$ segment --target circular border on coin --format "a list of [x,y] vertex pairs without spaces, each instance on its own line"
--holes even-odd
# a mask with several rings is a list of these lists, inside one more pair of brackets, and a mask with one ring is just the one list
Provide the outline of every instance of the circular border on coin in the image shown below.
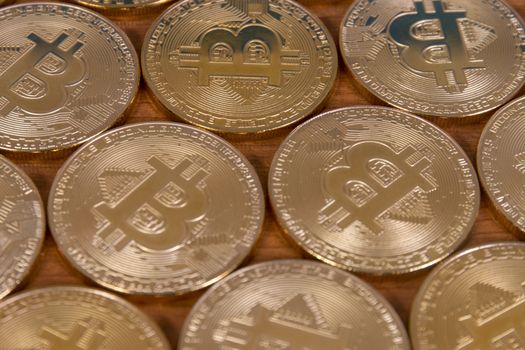
[[[159,326],[148,316],[136,306],[127,301],[122,298],[108,292],[92,288],[80,286],[60,285],[29,290],[18,293],[11,297],[0,302],[0,314],[3,309],[19,302],[25,299],[34,297],[37,295],[47,295],[54,294],[61,295],[69,293],[78,294],[79,298],[85,295],[86,299],[83,302],[92,303],[96,310],[98,305],[92,301],[98,298],[108,301],[129,313],[129,317],[135,321],[135,327],[143,330],[145,329],[140,327],[145,325],[148,329],[148,338],[158,338],[154,341],[159,344],[159,349],[169,350],[171,347],[165,335]],[[114,322],[122,321],[122,313]]]
[[[211,285],[231,272],[247,258],[261,234],[265,209],[263,190],[255,170],[243,154],[226,141],[207,131],[184,124],[169,122],[144,122],[120,127],[103,134],[81,147],[64,164],[58,172],[50,191],[48,206],[49,227],[61,252],[77,270],[100,285],[125,294],[170,296],[185,294]],[[70,232],[75,229],[71,217],[80,218],[83,209],[90,214],[82,226],[88,227],[79,238]],[[77,207],[71,193],[74,187],[76,191],[87,190],[78,210],[71,212],[69,208]],[[108,196],[110,184],[117,184],[118,194],[116,198]],[[229,206],[233,200],[240,204],[232,210]],[[219,197],[223,201],[219,204],[210,203]],[[92,191],[89,187],[100,186],[100,191]],[[80,183],[87,184],[81,189],[77,188]],[[128,174],[131,178],[129,185],[126,181]]]
[[[164,111],[187,122],[215,132],[241,134],[268,132],[294,124],[318,110],[332,92],[338,69],[338,51],[331,34],[321,20],[301,5],[291,0],[232,0],[222,1],[184,0],[171,6],[158,17],[146,33],[141,53],[142,72],[152,98]],[[206,18],[218,18],[230,21],[222,24],[211,22]],[[178,25],[192,28],[176,31]],[[198,12],[210,11],[211,15],[203,15]],[[314,62],[313,55],[321,57]]]
[[114,15],[137,14],[155,10],[160,7],[161,7],[175,0],[137,0],[129,1],[125,0],[121,1],[117,0],[108,1],[84,0],[72,0],[81,5],[88,7],[104,13]]
[[[480,136],[477,151],[477,167],[481,184],[490,200],[491,206],[495,212],[497,219],[509,229],[522,238],[525,234],[525,198],[521,204],[515,199],[519,196],[524,199],[525,191],[522,182],[516,181],[516,177],[522,177],[525,173],[525,147],[519,153],[519,146],[524,144],[523,133],[525,129],[525,97],[521,97],[512,101],[497,111],[486,124]],[[514,150],[517,154],[508,154]],[[503,168],[501,163],[505,166],[508,168]]]
[[[6,22],[14,16],[39,16],[40,20],[31,22],[35,25],[46,26],[42,33],[29,32],[27,39],[28,44],[20,57],[31,59],[29,63],[24,61],[16,61],[3,71],[0,79],[6,79],[6,74],[13,71],[7,78],[15,81],[9,90],[9,98],[0,94],[0,111],[12,106],[11,114],[15,113],[14,120],[23,119],[26,124],[14,124],[0,134],[0,149],[14,154],[25,152],[36,154],[61,151],[75,147],[99,135],[114,125],[122,122],[134,102],[139,89],[140,77],[140,62],[134,47],[125,32],[110,20],[98,13],[84,7],[67,3],[37,2],[17,4],[0,8],[0,13]],[[20,79],[17,69],[31,63],[39,57],[35,55],[35,50],[45,49],[46,54],[32,65],[31,72],[26,72]],[[64,27],[61,18],[75,23],[75,27]],[[44,128],[44,122],[53,123],[52,133]],[[108,81],[114,81],[110,87],[115,89],[107,91],[101,88],[109,85]],[[65,76],[74,81],[62,82],[56,80]],[[32,101],[31,105],[21,107],[21,101]],[[88,66],[87,58],[96,58],[98,59]],[[89,66],[99,68],[99,71],[89,70]],[[92,45],[86,45],[86,40],[92,40]],[[114,55],[115,59],[111,60],[113,56],[107,57],[108,52]],[[8,130],[21,130],[14,134]],[[36,96],[40,99],[38,103],[34,103]],[[48,93],[60,90],[64,90],[59,93]],[[104,98],[112,100],[108,104]],[[10,99],[17,99],[13,103]],[[90,94],[86,95],[88,89]]]
[[[347,272],[322,263],[308,260],[290,259],[261,262],[238,270],[210,288],[204,293],[193,307],[186,319],[179,335],[178,349],[185,350],[209,349],[199,336],[198,331],[204,320],[213,319],[213,323],[220,323],[217,309],[248,307],[254,307],[253,313],[246,309],[243,316],[270,317],[271,310],[266,307],[279,305],[275,299],[280,299],[281,294],[288,294],[283,301],[294,302],[290,297],[299,296],[307,291],[291,286],[273,282],[271,277],[282,274],[290,275],[295,273],[318,280],[316,285],[326,282],[335,284],[353,294],[364,303],[369,314],[378,313],[381,318],[379,322],[389,331],[392,338],[392,349],[401,350],[410,348],[410,341],[403,323],[395,310],[385,298],[369,284],[357,277]],[[235,292],[236,287],[245,287],[251,283],[255,286],[256,290],[250,290],[257,294],[260,290],[269,292],[257,304],[253,302],[249,303],[244,299],[239,301],[240,305],[231,305],[232,300],[225,306],[225,295]],[[306,300],[302,297],[303,303],[298,305],[307,305],[314,317],[322,318],[326,323],[330,324],[320,313],[319,297],[324,297],[324,301],[329,301],[332,311],[342,306],[337,305],[330,294],[334,290],[324,290],[324,296],[319,292]],[[298,308],[297,303],[290,307],[294,310],[286,314],[298,322],[302,321]],[[238,333],[241,337],[245,337],[246,329],[252,324],[243,318],[239,323],[244,332]],[[340,328],[339,339],[343,338],[344,330],[352,327],[345,328],[339,317],[337,324]],[[303,324],[301,328],[305,335],[312,336],[309,326]],[[286,322],[282,321],[274,324],[286,327]],[[197,343],[187,344],[190,338],[196,339]],[[265,279],[269,283],[266,287],[260,282]],[[339,349],[339,347],[330,347],[328,342],[327,349]],[[354,309],[346,314],[353,314],[358,310]],[[326,334],[331,331],[324,330],[320,334]],[[239,310],[234,310],[230,314],[236,314]],[[204,332],[212,332],[207,327]],[[260,313],[254,309],[259,306]],[[222,334],[222,338],[226,338],[226,334]],[[293,339],[302,338],[297,336]]]
[[14,234],[9,231],[16,231],[29,228],[27,224],[22,225],[17,221],[15,226],[12,222],[9,228],[4,226],[8,225],[7,221],[12,211],[18,214],[18,220],[29,220],[23,215],[27,215],[30,211],[26,207],[29,206],[34,210],[36,215],[32,220],[37,222],[33,225],[36,230],[35,232],[19,232],[15,233],[27,236],[22,238],[27,242],[23,242],[25,246],[20,256],[16,256],[16,264],[4,272],[9,275],[0,274],[0,299],[2,299],[20,285],[30,273],[39,256],[45,236],[46,223],[44,205],[38,190],[34,183],[24,171],[8,159],[0,155],[0,172],[10,177],[14,177],[20,193],[24,197],[33,197],[30,204],[25,201],[30,199],[26,198],[22,204],[26,206],[25,208],[18,208],[19,202],[9,201],[3,195],[2,202],[0,206],[0,223],[3,227],[0,231],[1,244],[0,255],[0,261],[3,261],[0,271],[12,263],[10,262],[5,262],[2,258],[7,249],[14,250],[20,249],[20,246],[14,247],[10,244],[20,244],[20,237],[16,237],[13,241],[6,241],[11,237],[4,237],[4,232]]
[[[452,256],[437,266],[426,278],[420,288],[412,304],[409,323],[409,327],[412,344],[414,350],[438,349],[442,350],[471,349],[471,347],[449,348],[430,343],[428,337],[431,334],[427,328],[424,333],[418,323],[423,313],[417,310],[422,310],[427,313],[432,309],[438,308],[438,305],[433,301],[437,294],[441,295],[445,291],[447,286],[457,279],[458,276],[465,276],[470,269],[474,269],[481,266],[482,263],[499,262],[505,263],[510,260],[509,257],[514,257],[524,261],[525,243],[513,241],[503,241],[499,242],[494,242],[467,249]],[[501,269],[490,271],[481,271],[479,269],[473,274],[485,276],[484,272],[491,273],[500,285],[505,283],[506,272]],[[485,291],[507,294],[506,292],[492,286],[484,281],[479,282],[483,284]],[[424,317],[430,320],[439,320],[441,315],[433,315]],[[421,347],[418,340],[422,337],[427,337]],[[452,321],[447,320],[447,327],[453,327]],[[478,258],[485,259],[481,261],[472,255],[480,253]],[[466,283],[471,284],[473,278],[467,278]],[[460,289],[454,289],[459,292],[466,287],[465,286]],[[493,307],[502,306],[495,303]],[[483,338],[490,339],[488,335]],[[521,305],[523,305],[523,299],[521,299]],[[474,319],[474,325],[478,324]],[[481,349],[481,347],[475,347],[475,349]],[[496,251],[491,254],[491,250]],[[449,303],[448,299],[444,302]],[[486,311],[490,311],[489,307]],[[463,346],[468,344],[463,343]],[[434,332],[435,328],[431,330]]]
[[[426,268],[444,259],[459,247],[468,236],[479,210],[480,194],[476,172],[465,152],[454,139],[436,126],[422,118],[390,107],[356,106],[327,111],[301,124],[284,140],[275,154],[268,176],[268,188],[270,200],[277,221],[288,237],[309,254],[324,262],[347,270],[378,275],[407,273]],[[456,211],[443,204],[450,196],[457,198]],[[350,164],[354,158],[359,164],[355,174]],[[447,186],[447,190],[436,191],[440,185]],[[432,209],[432,203],[441,203],[438,209]],[[414,244],[414,234],[418,236],[420,244]],[[371,158],[371,146],[378,156]],[[442,213],[438,221],[434,219],[436,212]],[[422,224],[429,224],[431,229],[423,230]],[[387,242],[397,242],[395,247],[388,246]],[[420,207],[424,209],[422,213],[412,209]],[[389,190],[395,197],[389,201]],[[393,129],[384,131],[385,124]],[[440,228],[447,221],[445,229]],[[452,179],[450,173],[457,175]],[[360,213],[352,216],[352,212]]]
[[[339,44],[344,62],[358,86],[382,101],[394,107],[423,116],[457,118],[482,115],[502,105],[520,91],[525,82],[525,37],[521,34],[525,29],[525,24],[519,14],[504,1],[498,0],[471,2],[467,0],[436,0],[432,1],[408,0],[393,3],[388,0],[356,0],[349,8],[340,25]],[[480,12],[491,18],[491,25],[480,22]],[[506,30],[506,35],[498,39],[497,30]],[[469,10],[477,15],[475,19],[468,17]],[[460,6],[465,3],[469,5],[467,10]],[[452,54],[457,59],[451,63]],[[469,86],[469,82],[474,82],[475,86]],[[485,65],[489,58],[491,65]],[[451,38],[452,44],[445,38]],[[491,89],[489,95],[486,89]],[[454,97],[461,95],[461,99]]]

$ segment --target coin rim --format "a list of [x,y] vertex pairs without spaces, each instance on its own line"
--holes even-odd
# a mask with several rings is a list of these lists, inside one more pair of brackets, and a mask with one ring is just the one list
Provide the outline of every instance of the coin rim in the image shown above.
[[[525,226],[520,227],[501,207],[497,202],[494,195],[491,190],[484,175],[485,171],[482,165],[482,155],[484,147],[484,142],[487,137],[489,130],[500,117],[504,113],[510,108],[519,103],[525,103],[525,95],[514,99],[497,110],[486,123],[479,138],[476,153],[476,167],[478,174],[478,178],[485,193],[489,198],[491,207],[496,213],[496,217],[502,224],[510,226],[509,228],[519,233],[525,233]],[[519,116],[512,115],[513,119],[518,119]],[[496,152],[491,153],[494,158]],[[502,136],[502,132],[496,135]]]
[[[134,62],[135,80],[133,83],[133,88],[130,94],[130,99],[120,114],[116,115],[111,123],[107,126],[102,125],[99,131],[73,143],[66,145],[54,145],[54,147],[26,149],[12,148],[0,144],[0,150],[10,152],[17,154],[30,154],[35,156],[56,153],[66,150],[71,149],[90,141],[107,131],[127,117],[127,114],[136,101],[139,89],[141,78],[141,74],[139,57],[133,44],[128,36],[120,27],[107,17],[86,7],[64,2],[53,2],[46,1],[42,2],[37,2],[17,3],[4,7],[0,7],[0,12],[22,7],[33,8],[47,6],[70,8],[87,13],[104,22],[110,26],[115,32],[119,34],[123,41],[125,42]],[[33,144],[36,142],[30,142]]]
[[[503,99],[499,100],[497,104],[489,108],[486,108],[473,113],[457,113],[444,115],[436,112],[426,113],[422,111],[417,111],[390,101],[385,99],[376,92],[370,89],[368,85],[363,83],[361,79],[356,75],[351,67],[351,63],[343,51],[346,46],[343,41],[343,30],[350,14],[358,4],[364,2],[364,0],[354,0],[342,18],[342,21],[339,27],[339,47],[342,58],[347,71],[350,72],[352,80],[362,88],[383,103],[385,103],[390,106],[412,114],[425,117],[437,117],[454,120],[463,119],[476,116],[482,116],[501,107],[518,95],[525,84],[525,75],[522,79],[521,83],[509,94]],[[512,13],[517,21],[521,24],[521,26],[525,31],[525,21],[517,11],[504,0],[497,0]],[[462,102],[468,102],[470,99],[466,99]],[[388,91],[394,91],[390,87]],[[433,101],[432,103],[433,107],[435,104]],[[423,101],[423,99],[419,99],[419,101]]]
[[[0,304],[3,299],[21,285],[30,274],[32,271],[43,247],[46,234],[46,212],[43,201],[38,189],[32,180],[20,167],[3,155],[0,155],[0,163],[4,162],[13,169],[14,169],[18,176],[22,178],[31,189],[35,195],[38,203],[38,208],[40,212],[40,218],[37,218],[41,227],[36,233],[36,237],[32,234],[31,238],[37,238],[38,243],[24,272],[20,274],[18,279],[13,287],[5,289],[4,292],[0,292]],[[16,190],[21,190],[18,186]]]
[[[98,285],[113,291],[127,295],[148,296],[173,296],[184,295],[207,287],[222,279],[240,266],[252,252],[261,236],[265,217],[266,210],[265,197],[259,177],[254,167],[244,155],[235,147],[231,143],[208,131],[186,124],[167,121],[151,121],[122,125],[98,136],[75,151],[64,163],[57,172],[50,189],[47,203],[48,225],[57,247],[60,252],[72,266],[84,276]],[[130,288],[119,287],[111,284],[103,280],[94,278],[84,270],[85,268],[76,263],[67,253],[67,249],[58,243],[61,239],[56,232],[53,203],[57,186],[65,171],[80,153],[97,141],[105,137],[118,132],[124,129],[146,127],[149,126],[166,126],[172,129],[178,127],[191,131],[195,131],[217,140],[240,158],[248,169],[258,189],[261,214],[258,220],[258,227],[254,234],[254,244],[246,251],[244,255],[238,254],[232,264],[220,274],[202,284],[181,290],[166,291],[160,292],[147,292],[131,290]],[[107,266],[100,264],[106,268]]]
[[501,247],[506,247],[510,249],[516,246],[518,246],[525,249],[525,242],[513,241],[496,241],[475,246],[456,253],[449,257],[434,268],[421,285],[415,297],[412,302],[409,320],[409,324],[408,329],[412,345],[415,350],[423,349],[415,342],[417,332],[415,328],[418,314],[416,310],[421,303],[425,293],[428,287],[438,274],[447,268],[449,264],[467,255],[483,250]]
[[[357,106],[344,107],[326,111],[310,119],[298,126],[284,139],[274,155],[268,174],[268,194],[275,218],[282,230],[288,237],[292,238],[295,243],[310,255],[328,264],[348,271],[368,274],[374,276],[399,275],[413,272],[425,269],[447,258],[465,243],[479,214],[480,200],[480,187],[476,170],[470,159],[462,147],[447,132],[423,118],[408,112],[391,107],[359,105]],[[359,110],[361,109],[377,109],[391,111],[408,116],[417,120],[440,132],[440,134],[446,137],[449,142],[455,146],[461,156],[468,162],[476,189],[474,190],[476,195],[474,213],[467,224],[461,239],[457,240],[451,248],[445,255],[429,261],[424,264],[420,264],[411,268],[401,268],[391,269],[387,271],[364,267],[344,265],[344,264],[324,256],[311,249],[300,241],[296,239],[294,232],[288,228],[281,216],[277,207],[277,200],[274,195],[274,185],[275,181],[272,179],[277,165],[277,161],[282,153],[288,141],[294,137],[299,131],[327,115],[343,112],[349,110]],[[310,236],[312,231],[308,230]]]
[[[193,306],[186,318],[180,331],[178,339],[178,349],[182,349],[184,345],[183,341],[194,315],[206,300],[211,295],[223,285],[231,280],[236,278],[240,275],[252,270],[272,265],[297,265],[301,264],[321,267],[343,275],[365,289],[381,303],[389,312],[394,324],[397,324],[403,340],[405,349],[409,350],[411,343],[408,334],[408,332],[397,311],[385,297],[375,288],[370,284],[358,277],[348,272],[327,264],[317,261],[302,259],[278,259],[261,262],[244,267],[236,271],[211,287],[201,296]],[[319,276],[314,276],[318,278]]]
[[84,286],[74,285],[55,285],[53,286],[49,286],[31,289],[19,292],[4,300],[0,301],[0,310],[23,299],[40,294],[44,295],[48,293],[65,293],[69,292],[76,293],[82,293],[89,294],[100,297],[124,307],[129,311],[133,312],[133,315],[149,325],[156,334],[158,339],[166,350],[171,349],[171,345],[166,336],[158,324],[143,311],[136,306],[121,297],[106,291]]
[[139,5],[133,4],[109,5],[105,5],[98,3],[92,2],[88,0],[72,0],[83,6],[100,11],[105,11],[111,14],[130,14],[136,11],[152,10],[152,11],[161,6],[173,1],[178,1],[176,0],[157,0],[147,3],[143,3]]
[[[154,88],[150,78],[151,73],[147,72],[146,56],[151,36],[165,16],[177,6],[183,7],[188,3],[193,2],[193,0],[184,0],[175,3],[162,12],[152,23],[144,36],[141,51],[140,63],[142,76],[150,96],[162,109],[168,112],[170,117],[175,118],[206,130],[224,134],[254,135],[267,133],[290,126],[299,124],[302,121],[316,112],[328,99],[331,95],[335,87],[335,82],[338,75],[339,65],[338,50],[334,38],[322,20],[305,6],[293,0],[279,0],[285,3],[290,3],[306,12],[308,16],[312,18],[323,31],[329,44],[332,54],[334,64],[329,81],[320,98],[315,99],[319,102],[310,105],[306,112],[301,113],[301,116],[285,123],[271,123],[271,126],[259,127],[234,128],[216,127],[213,125],[206,125],[183,113],[179,110],[176,111],[166,105],[164,97]],[[205,111],[206,114],[214,115],[214,111]],[[198,108],[198,114],[202,116],[202,109]]]

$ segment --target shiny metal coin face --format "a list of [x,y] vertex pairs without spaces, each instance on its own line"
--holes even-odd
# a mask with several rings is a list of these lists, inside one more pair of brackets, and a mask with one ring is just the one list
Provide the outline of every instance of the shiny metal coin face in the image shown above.
[[523,140],[525,133],[525,98],[521,97],[513,101],[496,112],[486,125],[478,143],[477,162],[478,171],[481,183],[490,200],[498,218],[511,230],[522,236],[525,232],[525,148]]
[[438,349],[442,350],[515,349],[525,348],[525,331],[523,327],[525,320],[524,306],[525,298],[524,288],[525,284],[525,244],[516,242],[492,243],[491,244],[467,250],[451,258],[437,267],[426,280],[413,303],[410,322],[410,332],[414,350],[423,350]]
[[274,158],[269,175],[269,196],[278,221],[289,237],[310,254],[328,263],[345,269],[374,274],[393,274],[410,272],[433,265],[453,252],[467,237],[478,213],[479,201],[479,187],[476,173],[466,154],[457,143],[440,129],[419,117],[391,108],[361,106],[326,112],[299,126],[284,140]]
[[45,232],[45,213],[42,201],[37,188],[25,173],[5,157],[0,156],[0,277],[0,298],[4,297],[16,288],[30,272],[32,267],[37,259],[43,244]]
[[460,117],[482,114],[498,107],[514,96],[519,91],[525,80],[525,48],[524,23],[514,10],[500,0],[481,1],[459,0],[434,0],[430,1],[412,0],[357,0],[352,5],[342,23],[340,41],[342,53],[347,66],[358,84],[383,101],[391,105],[420,115],[444,117]]
[[102,135],[84,146],[71,156],[58,173],[50,193],[48,204],[50,228],[61,252],[82,273],[103,286],[124,293],[150,295],[175,295],[187,293],[210,285],[234,270],[249,254],[260,233],[264,216],[264,198],[261,186],[255,171],[243,155],[227,142],[208,132],[184,124],[149,122],[120,127]]
[[105,292],[89,288],[65,286],[31,290],[18,294],[0,303],[0,339],[2,339],[2,349],[9,350],[32,349],[81,350],[92,349],[167,350],[172,349],[162,332],[156,324],[134,306],[120,298]]
[[297,3],[289,0],[238,0],[202,1],[185,0],[176,4],[164,12],[153,24],[146,35],[142,51],[142,63],[143,75],[155,99],[172,114],[192,124],[223,133],[255,133],[269,131],[295,123],[315,111],[327,97],[334,83],[337,71],[337,54],[336,47],[328,31],[320,20]]
[[406,350],[410,349],[409,341],[401,321],[389,303],[377,292],[364,282],[350,274],[324,264],[303,260],[279,260],[253,265],[236,272],[211,288],[198,302],[187,319],[179,338],[179,350],[237,349],[241,350],[262,349],[347,349],[364,350],[375,349]]
[[140,78],[138,57],[126,34],[104,17],[84,8],[62,3],[30,3],[0,8],[0,117],[3,121],[0,125],[0,149],[16,152],[34,152],[55,151],[76,146],[105,131],[120,120],[136,95]]

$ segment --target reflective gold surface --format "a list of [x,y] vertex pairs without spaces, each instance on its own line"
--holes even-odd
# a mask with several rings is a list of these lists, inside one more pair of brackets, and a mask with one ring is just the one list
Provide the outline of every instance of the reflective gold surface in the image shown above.
[[499,218],[513,230],[523,235],[525,230],[525,147],[523,140],[525,133],[525,96],[513,101],[495,113],[486,125],[478,143],[477,164],[480,180],[493,206],[496,210]]
[[97,138],[77,151],[61,168],[52,187],[48,204],[49,225],[60,250],[77,269],[101,285],[124,293],[154,295],[171,295],[185,293],[208,286],[236,268],[248,254],[259,235],[264,215],[264,199],[262,189],[255,171],[243,155],[226,142],[212,134],[190,126],[174,123],[141,123],[116,129]]
[[44,238],[45,230],[45,221],[43,204],[37,189],[29,177],[20,169],[6,158],[0,155],[0,289],[0,298],[4,297],[19,285],[29,273],[40,252]]
[[520,17],[502,1],[438,0],[427,1],[413,0],[356,0],[343,20],[340,39],[342,54],[354,78],[375,96],[394,106],[417,114],[444,117],[459,117],[484,113],[501,105],[519,91],[525,80],[525,46],[524,25]]
[[98,10],[105,11],[129,11],[133,12],[138,11],[142,11],[155,8],[163,4],[173,1],[174,0],[73,0],[76,2],[85,6],[92,7]]
[[54,3],[38,3],[17,5],[0,9],[0,94],[0,117],[3,121],[0,125],[0,150],[37,152],[62,149],[80,144],[107,129],[119,120],[132,101],[138,89],[139,75],[137,55],[127,36],[108,20],[92,11],[66,4]]
[[269,175],[269,195],[278,221],[291,238],[309,253],[326,262],[346,269],[376,274],[403,273],[420,269],[438,262],[454,251],[466,238],[477,215],[479,204],[479,189],[476,174],[467,156],[455,141],[431,123],[410,114],[390,108],[363,106],[336,110],[324,113],[299,126],[282,143],[274,158]]
[[337,349],[368,350],[373,349],[406,350],[410,349],[409,341],[400,319],[385,299],[370,286],[356,277],[330,266],[305,260],[279,260],[253,265],[238,271],[212,287],[195,305],[186,321],[179,338],[179,350],[240,349],[305,349],[314,350]]
[[313,112],[327,97],[333,85],[337,70],[337,51],[331,36],[320,20],[297,3],[287,0],[224,0],[220,1],[181,1],[162,14],[150,28],[146,35],[142,51],[142,68],[145,79],[155,98],[172,113],[188,122],[216,131],[238,133],[262,132],[279,128],[294,123]]
[[525,314],[524,310],[525,300],[524,288],[525,276],[525,244],[513,242],[491,244],[471,249],[458,254],[437,267],[425,281],[413,304],[410,322],[410,330],[414,350],[438,349],[443,350],[474,350],[525,349]]
[[169,350],[170,346],[158,326],[154,323],[135,307],[122,299],[105,292],[81,287],[50,287],[42,289],[37,289],[21,293],[0,303],[0,338],[2,342],[1,349],[6,350],[37,349],[70,350],[96,350],[101,349],[124,350]]

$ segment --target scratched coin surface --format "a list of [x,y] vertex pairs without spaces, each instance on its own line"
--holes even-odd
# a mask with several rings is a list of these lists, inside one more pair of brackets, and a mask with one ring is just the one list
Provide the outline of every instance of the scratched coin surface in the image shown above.
[[479,141],[477,155],[477,164],[479,176],[483,187],[496,211],[497,217],[512,230],[521,235],[525,234],[525,146],[523,141],[525,133],[525,98],[521,97],[513,101],[498,111],[487,123]]
[[428,350],[432,349],[449,350],[474,350],[525,349],[525,244],[518,242],[500,242],[473,248],[456,255],[440,265],[428,276],[417,295],[412,307],[410,323],[410,331],[414,350]]
[[287,0],[187,0],[177,3],[162,14],[151,27],[146,35],[142,51],[142,68],[144,77],[155,99],[176,116],[188,122],[216,131],[232,133],[251,133],[272,130],[294,123],[315,111],[327,97],[333,85],[337,71],[337,53],[335,45],[328,31],[319,19],[295,2]]
[[467,156],[457,143],[437,127],[419,117],[391,108],[364,106],[331,111],[314,118],[295,129],[282,144],[274,157],[269,176],[269,194],[278,222],[292,239],[310,254],[330,264],[346,269],[375,274],[390,274],[410,272],[429,266],[443,259],[457,248],[466,238],[478,212],[479,202],[479,188],[476,174]]
[[29,177],[20,169],[6,158],[0,155],[0,279],[0,298],[4,297],[17,287],[29,273],[38,256],[42,246],[45,232],[45,216],[42,201],[37,189]]
[[38,152],[63,149],[77,145],[104,131],[120,120],[137,92],[139,79],[138,58],[132,44],[124,33],[108,20],[92,11],[72,5],[57,3],[33,3],[12,6],[0,9],[0,97],[0,117],[3,121],[0,125],[0,149],[12,151]]
[[274,349],[304,349],[313,350],[336,349],[367,350],[371,349],[392,350],[409,350],[410,346],[403,324],[392,307],[377,291],[355,276],[324,264],[305,260],[280,260],[253,265],[236,272],[211,288],[195,305],[187,319],[179,337],[179,350]]
[[2,349],[9,350],[41,349],[58,350],[100,350],[104,349],[113,350],[125,349],[134,350],[170,350],[170,345],[158,326],[138,309],[124,300],[106,292],[89,288],[60,286],[32,290],[18,294],[0,303],[0,339],[2,339]]
[[375,96],[391,105],[420,115],[446,117],[461,117],[485,113],[503,104],[519,91],[525,80],[525,46],[524,23],[515,11],[501,0],[472,1],[468,0],[356,0],[344,18],[341,28],[340,44],[345,62],[357,82]]
[[48,204],[49,226],[61,251],[77,269],[101,285],[123,293],[153,295],[172,295],[181,294],[205,287],[215,282],[236,268],[247,256],[259,235],[264,215],[264,196],[256,172],[242,154],[220,138],[197,128],[175,123],[143,123],[123,127],[102,135],[78,150],[62,167],[52,187]]

